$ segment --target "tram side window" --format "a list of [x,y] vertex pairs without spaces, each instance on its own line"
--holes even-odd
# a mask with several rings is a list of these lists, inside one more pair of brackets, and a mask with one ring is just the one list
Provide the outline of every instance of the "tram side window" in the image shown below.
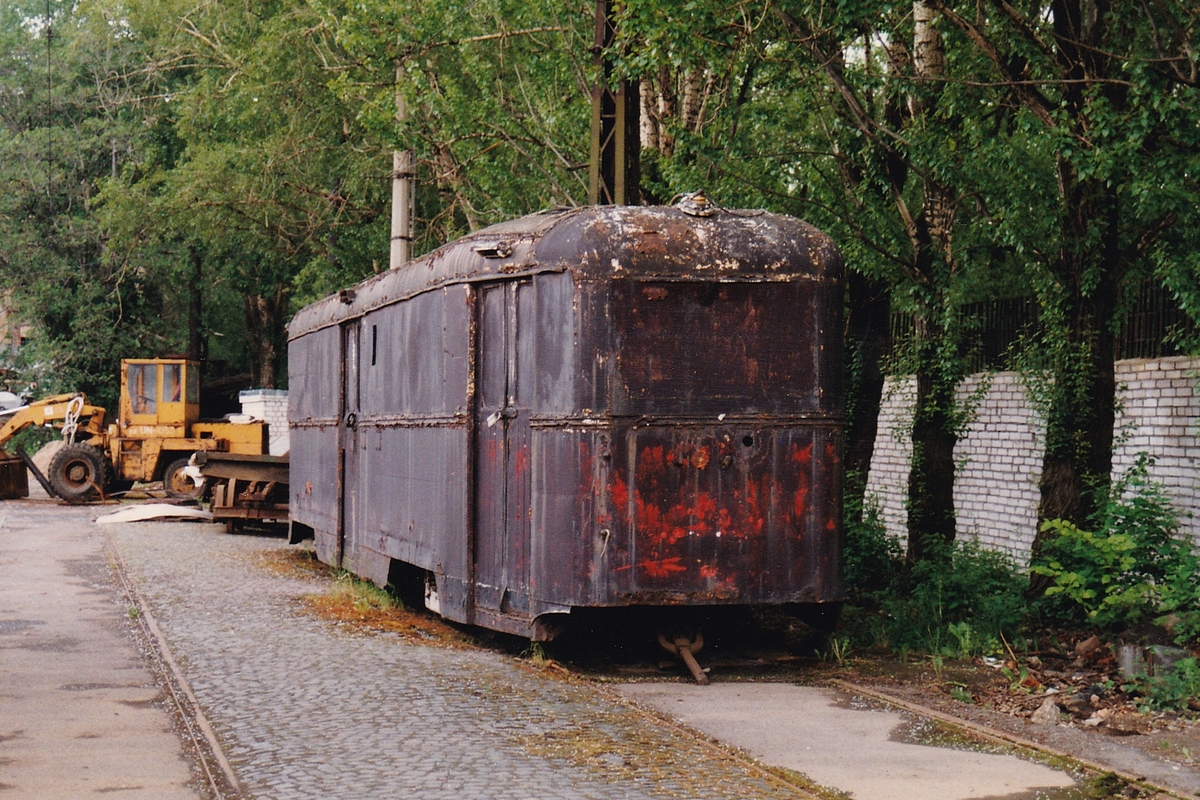
[[157,364],[133,364],[128,366],[127,383],[133,414],[157,414],[158,385]]
[[162,402],[177,403],[182,401],[182,365],[176,364],[165,364],[163,367],[163,385]]

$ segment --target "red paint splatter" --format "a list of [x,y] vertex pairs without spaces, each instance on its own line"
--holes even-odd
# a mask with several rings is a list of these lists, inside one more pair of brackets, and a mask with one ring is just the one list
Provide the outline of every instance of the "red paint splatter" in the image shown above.
[[[678,465],[675,452],[657,444],[643,448],[635,467],[636,488],[633,492],[618,473],[611,477],[610,494],[614,509],[630,523],[635,532],[636,550],[644,559],[635,564],[642,575],[651,579],[659,579],[694,568],[683,565],[679,549],[690,536],[707,537],[719,534],[722,541],[737,541],[761,537],[766,525],[766,515],[762,512],[760,499],[769,504],[771,495],[769,477],[763,476],[747,485],[744,493],[736,490],[729,492],[721,503],[712,493],[705,491],[690,491],[679,483],[672,471],[687,468]],[[716,576],[716,566],[697,568],[703,578],[710,579]]]
[[801,449],[798,444],[793,444],[791,458],[792,462],[797,465],[797,488],[794,494],[792,508],[792,523],[798,531],[802,526],[803,519],[808,510],[808,498],[811,487],[811,471],[813,444],[811,443],[807,446]]
[[[686,592],[725,592],[732,598],[753,585],[773,586],[780,578],[781,560],[801,557],[815,545],[807,540],[811,534],[818,544],[838,528],[822,498],[823,482],[832,478],[836,445],[810,439],[778,443],[782,463],[751,462],[749,474],[724,462],[709,462],[707,471],[700,471],[690,458],[702,444],[713,460],[724,456],[728,448],[719,440],[664,441],[659,437],[638,449],[632,477],[623,468],[623,459],[593,473],[601,488],[606,484],[611,514],[602,524],[630,533],[634,540],[620,548],[625,558],[615,555],[614,573],[633,571],[631,588],[666,588]],[[769,519],[792,543],[777,552],[766,551]]]
[[645,560],[640,562],[637,566],[645,572],[650,578],[664,578],[669,576],[674,573],[684,572],[688,569],[680,563],[681,557],[671,557],[657,561]]

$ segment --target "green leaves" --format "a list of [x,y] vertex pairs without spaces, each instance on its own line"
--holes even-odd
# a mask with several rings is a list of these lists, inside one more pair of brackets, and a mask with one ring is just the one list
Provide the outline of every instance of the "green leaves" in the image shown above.
[[1048,520],[1040,526],[1045,536],[1041,553],[1031,562],[1030,573],[1050,579],[1050,584],[1035,606],[1057,624],[1082,623],[1111,631],[1174,614],[1173,631],[1181,643],[1200,633],[1195,624],[1200,614],[1200,559],[1189,540],[1177,537],[1177,520],[1166,496],[1146,475],[1150,460],[1143,456],[1111,490],[1094,534],[1064,520]]

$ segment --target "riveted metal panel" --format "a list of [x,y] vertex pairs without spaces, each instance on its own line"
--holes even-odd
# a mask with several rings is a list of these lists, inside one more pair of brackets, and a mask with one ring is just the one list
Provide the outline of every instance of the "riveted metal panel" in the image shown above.
[[611,510],[611,543],[617,580],[609,587],[606,604],[655,604],[819,602],[840,597],[840,509],[837,492],[838,440],[836,433],[814,425],[767,424],[747,419],[727,426],[664,424],[627,428],[614,447],[614,468],[608,487]]

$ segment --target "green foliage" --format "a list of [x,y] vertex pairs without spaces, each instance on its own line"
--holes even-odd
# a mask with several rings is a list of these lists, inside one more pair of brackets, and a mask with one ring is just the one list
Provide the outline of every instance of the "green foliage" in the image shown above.
[[950,685],[949,693],[952,698],[960,702],[970,705],[975,704],[975,699],[965,685],[955,684]]
[[1001,672],[1009,682],[1009,690],[1016,692],[1031,693],[1032,689],[1028,684],[1028,680],[1030,673],[1028,667],[1024,665],[1019,665],[1014,669],[1010,668],[1006,665],[1001,667]]
[[903,568],[903,548],[897,539],[887,533],[878,505],[869,498],[847,498],[844,513],[844,580],[851,603],[869,606],[881,587],[889,585],[896,580]]
[[1168,621],[1179,642],[1195,639],[1200,630],[1200,560],[1191,541],[1178,535],[1178,520],[1162,488],[1148,478],[1148,468],[1154,462],[1143,454],[1124,476],[1110,488],[1094,533],[1061,520],[1046,521],[1041,529],[1048,534],[1039,555],[1031,561],[1030,572],[1051,581],[1043,596],[1035,602],[1035,610],[1051,623],[1065,625],[1086,625],[1113,632],[1155,620]]
[[1177,660],[1169,669],[1162,670],[1152,676],[1142,676],[1123,688],[1142,695],[1141,707],[1143,711],[1156,710],[1170,710],[1183,711],[1188,709],[1189,701],[1200,696],[1200,664],[1194,656]]
[[965,655],[1000,652],[1001,636],[1014,634],[1024,619],[1023,583],[1015,566],[1006,555],[983,549],[973,542],[954,544],[947,557],[920,561],[914,564],[892,595],[881,606],[891,622],[894,644],[931,651]]
[[828,638],[826,650],[816,649],[816,655],[825,663],[832,662],[843,667],[849,659],[853,649],[852,642],[849,637],[836,637],[832,636]]
[[23,355],[25,371],[40,394],[65,389],[85,391],[100,404],[112,404],[116,395],[117,360],[126,353],[153,354],[176,348],[179,339],[164,319],[165,301],[162,284],[150,274],[108,251],[105,234],[94,218],[94,202],[102,184],[135,158],[147,129],[141,97],[151,92],[139,76],[149,53],[143,29],[136,25],[120,25],[122,13],[115,3],[91,0],[78,3],[53,2],[49,7],[52,36],[46,36],[46,3],[5,3],[0,10],[0,49],[6,65],[0,76],[0,282],[8,311],[36,326],[33,349]]
[[[341,0],[312,0],[310,6],[320,14],[322,32],[317,49],[330,68],[326,84],[340,102],[356,110],[354,122],[381,154],[403,149],[415,153],[418,191],[415,201],[416,252],[427,251],[471,230],[550,206],[573,206],[586,201],[589,120],[592,70],[590,53],[594,7],[587,4],[544,4],[497,0],[440,2],[348,3]],[[405,100],[406,119],[396,121],[397,93]]]
[[1131,577],[1132,585],[1126,584],[1120,579],[1131,572],[1138,563],[1132,552],[1138,547],[1130,536],[1115,533],[1098,535],[1082,530],[1062,519],[1043,522],[1042,531],[1055,534],[1044,544],[1042,556],[1031,567],[1031,573],[1051,578],[1055,582],[1045,591],[1043,607],[1052,617],[1077,622],[1091,622],[1102,627],[1134,621],[1141,615],[1141,608],[1147,599],[1143,592],[1151,587]]
[[550,660],[542,643],[538,642],[531,642],[527,648],[521,653],[522,657],[529,659],[535,666],[542,667]]
[[1001,651],[1003,638],[1012,639],[1023,624],[1025,609],[1022,593],[1025,584],[1012,561],[1002,554],[982,549],[975,542],[955,543],[933,558],[910,563],[903,558],[900,543],[886,533],[875,509],[868,508],[861,523],[847,523],[845,552],[847,585],[850,602],[843,616],[849,633],[862,646],[885,646],[898,650],[925,652],[940,656],[970,656]]

